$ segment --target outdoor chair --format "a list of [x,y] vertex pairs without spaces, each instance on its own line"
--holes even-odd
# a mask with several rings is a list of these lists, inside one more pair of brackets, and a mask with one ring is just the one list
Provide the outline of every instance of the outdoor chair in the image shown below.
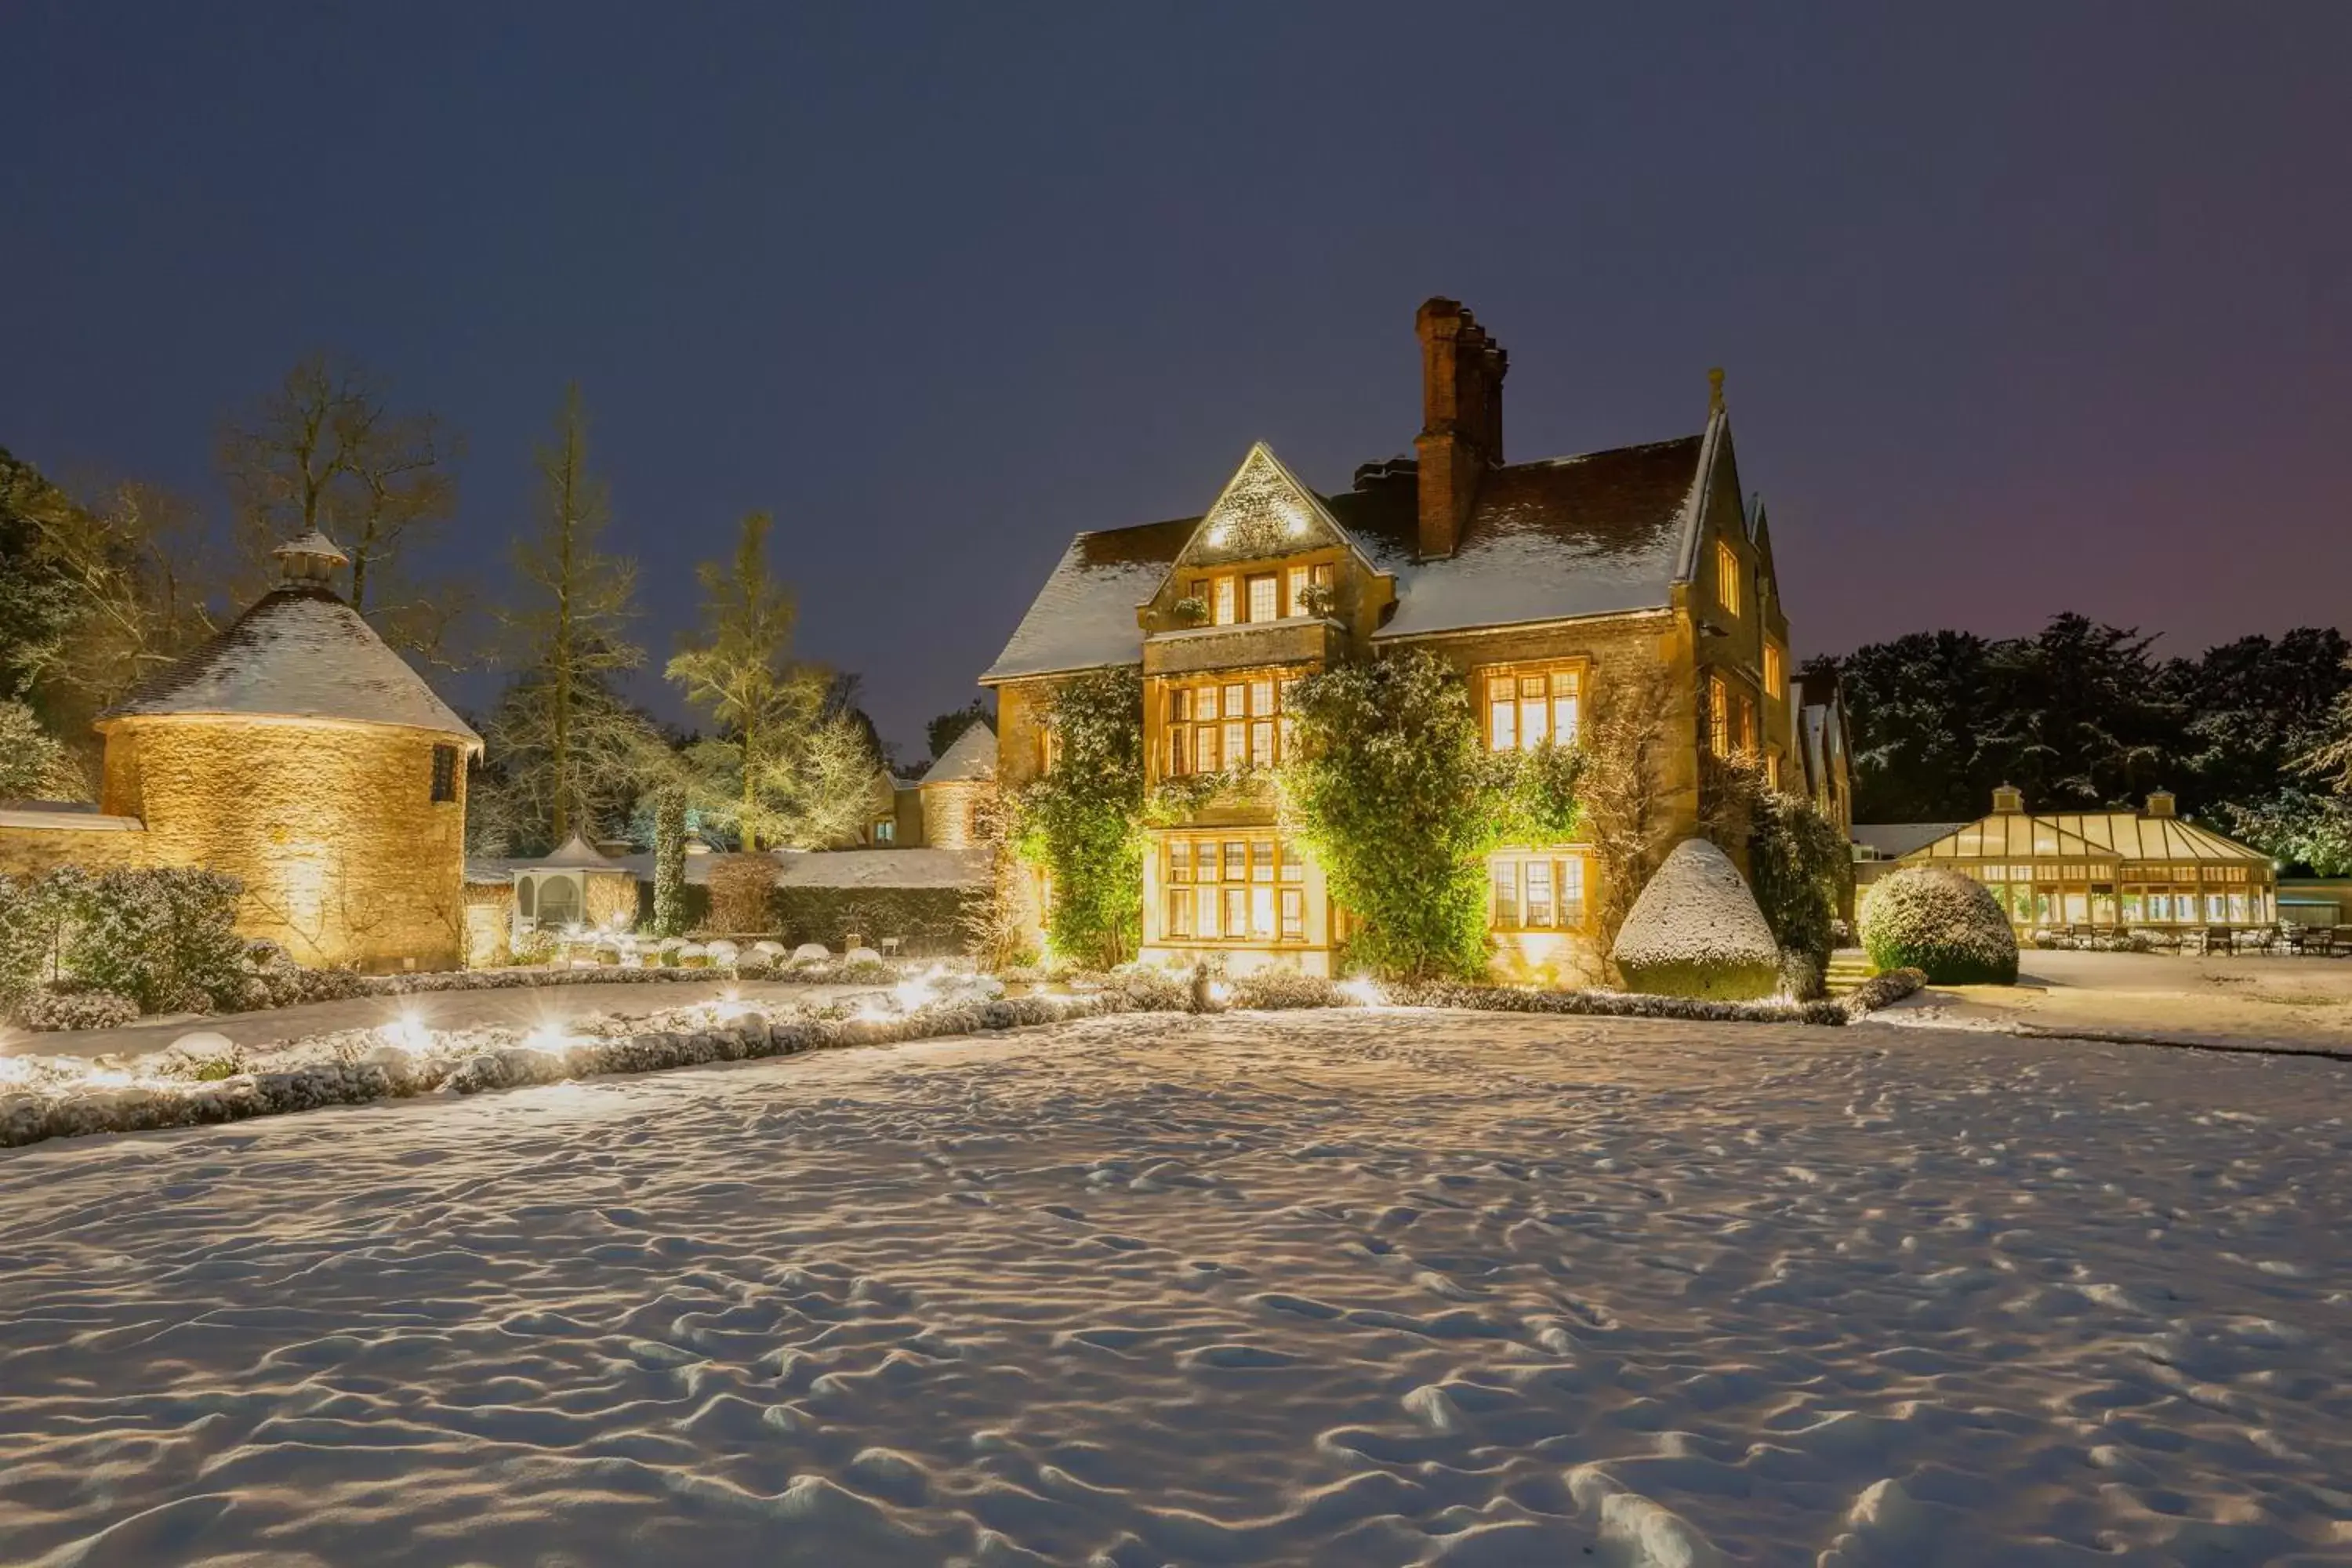
[[898,954],[902,942],[901,937],[893,936],[880,939],[878,944],[878,950],[885,958],[894,958]]

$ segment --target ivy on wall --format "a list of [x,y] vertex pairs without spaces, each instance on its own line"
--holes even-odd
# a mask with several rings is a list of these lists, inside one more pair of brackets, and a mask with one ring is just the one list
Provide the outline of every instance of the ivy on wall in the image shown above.
[[1053,766],[1021,793],[1019,842],[1024,858],[1048,873],[1052,894],[1045,921],[1052,944],[1062,956],[1090,966],[1108,968],[1132,959],[1141,940],[1143,780],[1142,682],[1138,669],[1127,668],[1092,671],[1072,678],[1055,690],[1045,708],[1053,740]]
[[1805,797],[1769,788],[1760,766],[1751,760],[1704,758],[1702,766],[1702,831],[1726,851],[1747,858],[1749,887],[1783,956],[1783,979],[1793,994],[1808,999],[1822,994],[1840,910],[1852,888],[1852,855],[1843,835]]
[[1287,704],[1297,728],[1293,754],[1281,774],[1288,817],[1327,873],[1334,899],[1357,920],[1345,958],[1391,978],[1481,975],[1487,961],[1486,857],[1506,842],[1556,843],[1570,838],[1579,825],[1578,789],[1585,761],[1572,747],[1498,755],[1486,752],[1465,683],[1435,656],[1412,649],[1394,658],[1330,668],[1300,680]]

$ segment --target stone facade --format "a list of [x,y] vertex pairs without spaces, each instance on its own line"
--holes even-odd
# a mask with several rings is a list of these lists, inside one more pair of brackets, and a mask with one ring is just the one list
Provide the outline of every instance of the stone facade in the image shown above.
[[[1201,518],[1078,535],[983,682],[999,694],[999,778],[1015,789],[1049,764],[1045,711],[1056,681],[1086,669],[1126,662],[1142,669],[1147,788],[1172,774],[1257,771],[1280,762],[1286,683],[1333,664],[1424,647],[1463,674],[1487,744],[1501,750],[1589,721],[1626,673],[1658,671],[1669,697],[1660,807],[1670,840],[1698,830],[1707,754],[1750,758],[1777,786],[1802,789],[1789,632],[1763,510],[1744,500],[1717,372],[1701,435],[1512,467],[1503,458],[1504,351],[1456,302],[1434,299],[1415,318],[1423,352],[1423,422],[1412,459],[1365,465],[1352,490],[1323,497],[1307,489],[1259,444]],[[1328,973],[1347,937],[1348,913],[1331,905],[1320,867],[1286,838],[1271,789],[1223,784],[1189,818],[1147,834],[1143,958],[1181,963],[1213,955],[1234,973],[1268,963]],[[1499,977],[1563,984],[1603,975],[1601,868],[1590,844],[1507,845],[1489,865],[1495,965]]]
[[451,744],[446,734],[377,725],[226,715],[123,717],[107,721],[106,811],[144,819],[149,864],[205,868],[236,876],[246,884],[239,927],[247,935],[276,941],[305,964],[346,964],[371,970],[453,968],[464,958],[463,844],[465,768],[454,768],[450,800],[434,800],[435,749]]
[[979,800],[990,785],[981,782],[960,782],[925,785],[921,790],[921,844],[932,847],[958,849],[971,847],[974,842],[974,812]]

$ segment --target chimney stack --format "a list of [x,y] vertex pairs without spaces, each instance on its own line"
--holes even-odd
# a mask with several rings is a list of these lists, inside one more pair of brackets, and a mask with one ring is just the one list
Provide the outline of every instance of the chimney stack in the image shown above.
[[1419,309],[1415,322],[1423,351],[1424,425],[1415,442],[1419,470],[1418,553],[1424,558],[1451,556],[1458,546],[1485,468],[1503,462],[1501,391],[1508,357],[1458,301],[1433,297]]

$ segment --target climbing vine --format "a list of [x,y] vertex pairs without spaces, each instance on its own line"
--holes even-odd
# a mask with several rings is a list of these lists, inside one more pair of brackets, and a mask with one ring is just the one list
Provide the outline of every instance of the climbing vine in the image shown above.
[[1046,871],[1052,889],[1045,925],[1056,952],[1081,964],[1108,968],[1133,958],[1141,940],[1143,783],[1142,683],[1136,668],[1096,670],[1072,678],[1056,689],[1046,706],[1054,757],[1050,769],[1021,793],[1018,839],[1023,858]]

